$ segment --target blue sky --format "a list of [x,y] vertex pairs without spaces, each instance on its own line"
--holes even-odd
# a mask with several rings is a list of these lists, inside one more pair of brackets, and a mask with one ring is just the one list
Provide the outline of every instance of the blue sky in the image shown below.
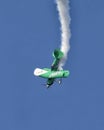
[[104,2],[103,0],[70,0],[71,12],[70,12],[72,21],[71,22],[71,30],[72,34],[71,41],[71,49],[68,55],[68,59],[66,65],[63,67],[70,70],[71,74],[69,78],[63,80],[61,87],[57,84],[54,84],[53,87],[47,90],[44,86],[40,85],[45,83],[45,80],[40,78],[34,77],[33,72],[36,67],[50,67],[53,60],[51,54],[54,49],[60,47],[60,24],[58,19],[58,15],[56,10],[56,6],[53,0],[38,1],[30,0],[1,0],[0,3],[0,80],[0,130],[35,130],[33,129],[42,130],[94,130],[104,130],[104,62],[104,6],[103,8]]

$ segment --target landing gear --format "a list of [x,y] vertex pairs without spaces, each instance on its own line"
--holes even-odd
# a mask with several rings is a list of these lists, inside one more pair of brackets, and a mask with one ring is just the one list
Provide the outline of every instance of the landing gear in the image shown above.
[[62,83],[62,79],[59,79],[58,83],[61,84]]
[[61,84],[62,83],[62,79],[58,79],[55,81],[59,83],[57,84]]

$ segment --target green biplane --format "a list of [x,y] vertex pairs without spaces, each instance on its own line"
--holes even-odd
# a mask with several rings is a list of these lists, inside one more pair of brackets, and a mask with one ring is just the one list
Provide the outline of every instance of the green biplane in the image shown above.
[[39,69],[41,68],[36,68],[34,71],[34,75],[37,76],[48,79],[46,85],[47,89],[48,88],[54,83],[54,80],[55,82],[57,78],[58,80],[59,78],[58,83],[61,84],[61,79],[64,78],[68,77],[70,73],[68,70],[63,70],[59,68],[59,65],[61,61],[64,56],[63,52],[58,49],[55,49],[53,53],[54,60],[52,65],[51,68],[52,69],[47,68]]

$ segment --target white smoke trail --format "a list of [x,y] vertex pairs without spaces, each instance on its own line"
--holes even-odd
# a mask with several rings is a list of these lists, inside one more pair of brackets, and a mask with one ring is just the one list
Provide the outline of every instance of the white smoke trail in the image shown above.
[[61,63],[60,64],[61,68],[65,63],[67,58],[68,51],[70,50],[70,43],[71,33],[70,26],[71,20],[69,12],[70,7],[69,9],[69,0],[56,0],[57,8],[57,9],[59,13],[59,18],[61,26],[61,47],[60,48],[63,53],[64,53],[64,57]]

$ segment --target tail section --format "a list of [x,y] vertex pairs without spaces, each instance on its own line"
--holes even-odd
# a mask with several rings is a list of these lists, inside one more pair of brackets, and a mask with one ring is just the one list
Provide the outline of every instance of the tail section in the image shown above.
[[60,59],[64,56],[63,52],[58,49],[55,49],[53,53],[53,57],[57,58],[55,59]]

